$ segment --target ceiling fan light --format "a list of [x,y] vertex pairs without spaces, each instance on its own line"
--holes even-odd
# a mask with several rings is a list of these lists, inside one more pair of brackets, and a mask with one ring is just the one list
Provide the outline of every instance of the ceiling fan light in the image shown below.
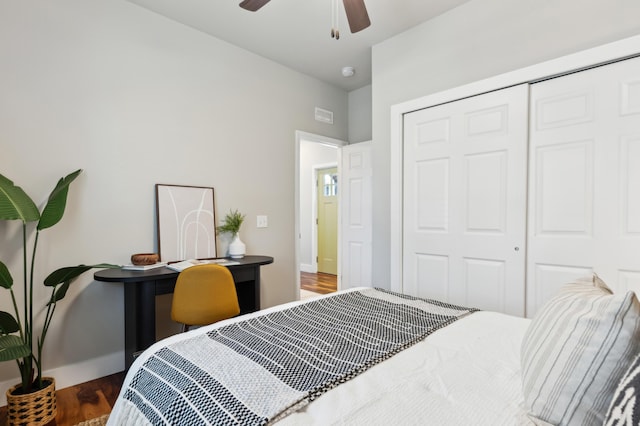
[[351,77],[355,74],[355,70],[353,67],[349,66],[346,66],[342,68],[342,75],[345,77]]

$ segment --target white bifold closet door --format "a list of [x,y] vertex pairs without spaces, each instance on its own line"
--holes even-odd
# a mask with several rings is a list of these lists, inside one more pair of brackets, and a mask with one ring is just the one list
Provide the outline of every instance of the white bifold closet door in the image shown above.
[[594,271],[619,292],[630,288],[640,294],[640,60],[635,58],[544,81],[531,85],[530,159],[527,287],[527,316],[533,316],[538,308],[566,282]]
[[528,101],[528,85],[521,85],[409,113],[404,117],[403,248],[403,293],[522,316],[525,308],[525,261]]

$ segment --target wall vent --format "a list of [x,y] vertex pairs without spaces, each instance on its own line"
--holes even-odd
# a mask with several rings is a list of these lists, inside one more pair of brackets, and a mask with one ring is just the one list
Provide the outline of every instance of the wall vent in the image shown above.
[[316,107],[315,110],[315,120],[321,122],[329,124],[333,124],[333,112],[331,111]]

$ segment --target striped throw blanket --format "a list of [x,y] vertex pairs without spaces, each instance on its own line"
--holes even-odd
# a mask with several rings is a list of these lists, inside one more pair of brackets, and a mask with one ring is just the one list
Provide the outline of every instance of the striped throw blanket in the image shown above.
[[302,407],[325,392],[423,339],[432,332],[476,310],[429,300],[420,299],[379,289],[365,289],[336,294],[284,309],[232,323],[163,347],[147,358],[122,393],[117,418],[110,418],[110,424],[197,425],[262,425],[271,423]]

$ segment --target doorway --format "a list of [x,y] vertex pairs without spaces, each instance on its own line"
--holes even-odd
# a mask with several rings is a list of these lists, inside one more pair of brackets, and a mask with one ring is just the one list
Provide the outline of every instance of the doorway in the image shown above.
[[[319,170],[331,168],[335,168],[335,172],[329,176],[329,180],[334,179],[338,183],[339,177],[340,147],[345,146],[346,142],[321,136],[297,131],[296,136],[296,233],[297,237],[296,242],[296,300],[302,296],[313,296],[335,291],[339,288],[340,265],[338,248],[339,234],[337,227],[339,212],[339,206],[335,203],[336,217],[335,254],[321,256],[333,259],[336,268],[329,273],[323,272],[324,266],[318,267],[320,257],[318,244],[325,236],[318,232],[317,221],[318,217],[318,189],[316,178]],[[336,186],[334,190],[329,182],[328,191],[339,191]],[[329,210],[334,207],[328,206]]]

